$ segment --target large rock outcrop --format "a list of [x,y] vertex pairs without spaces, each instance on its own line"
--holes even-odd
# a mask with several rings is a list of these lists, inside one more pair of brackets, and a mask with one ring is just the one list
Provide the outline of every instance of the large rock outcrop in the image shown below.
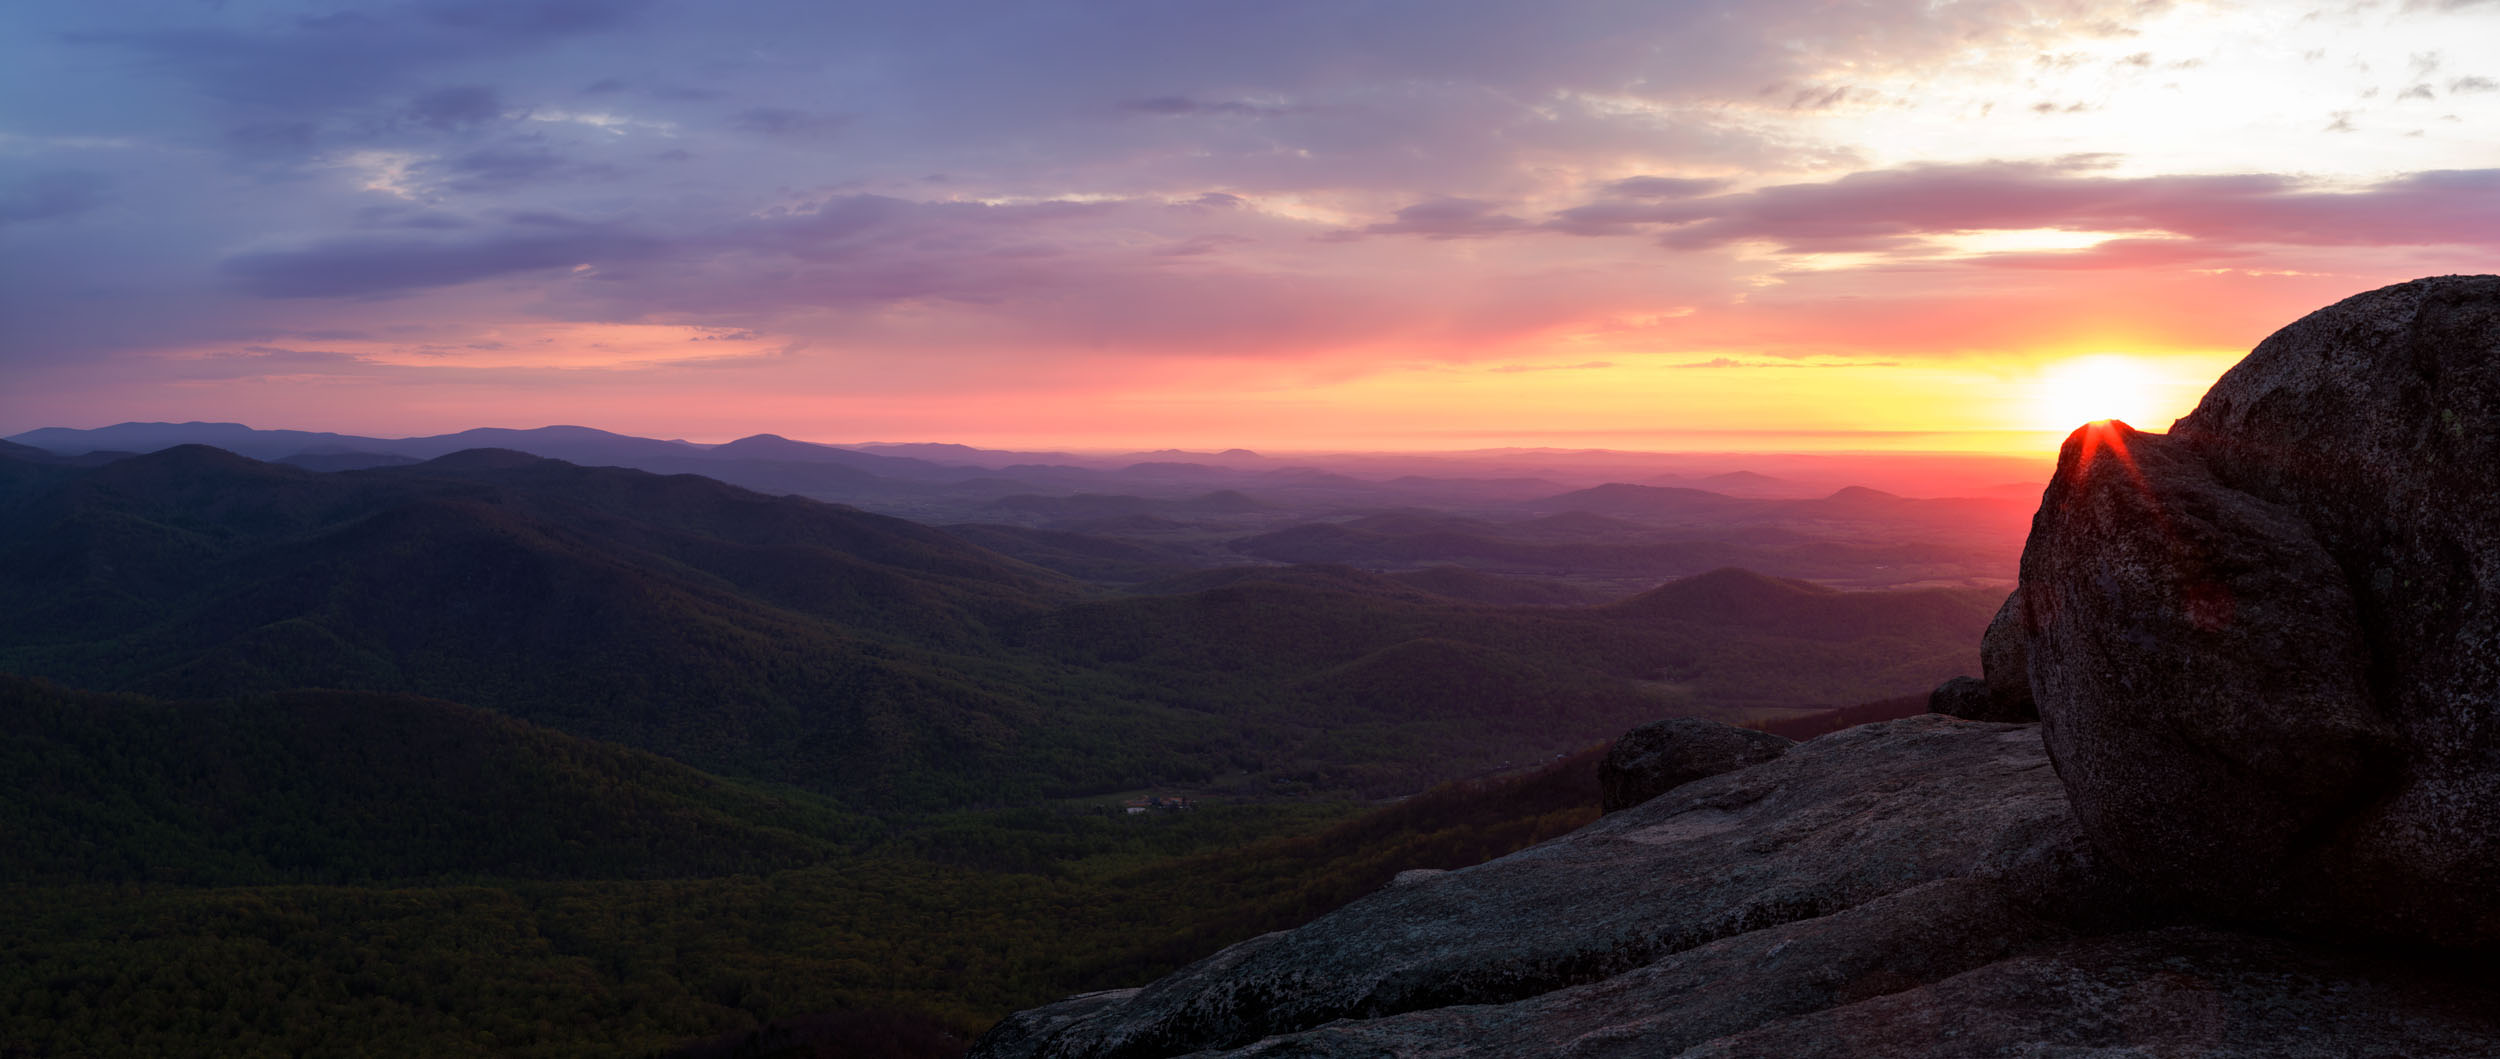
[[1599,769],[1601,810],[1608,813],[1631,807],[1687,783],[1764,762],[1785,753],[1794,742],[1778,735],[1699,718],[1679,717],[1651,722],[1632,729],[1611,746]]
[[2021,583],[2026,677],[2043,719],[2044,737],[2093,843],[2135,876],[2212,912],[2326,934],[2469,947],[2500,947],[2500,637],[2500,277],[2441,277],[2371,291],[2310,315],[2272,336],[2225,376],[2167,437],[2096,423],[2069,438],[2025,549]]

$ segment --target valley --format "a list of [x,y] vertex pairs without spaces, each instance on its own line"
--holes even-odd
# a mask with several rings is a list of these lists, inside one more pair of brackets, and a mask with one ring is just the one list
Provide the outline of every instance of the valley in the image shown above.
[[[1789,730],[1917,711],[1924,687],[1975,667],[1973,646],[2000,599],[2015,500],[1917,500],[1850,487],[1811,497],[1739,497],[1686,487],[1359,477],[1314,470],[1248,484],[1233,468],[1160,469],[1157,490],[1090,493],[1116,471],[1072,467],[979,486],[980,476],[812,496],[760,492],[690,472],[583,464],[509,448],[307,463],[186,442],[145,451],[0,451],[0,699],[6,702],[7,885],[31,913],[0,969],[0,1043],[95,1035],[143,1049],[208,1033],[286,1046],[294,1026],[326,1025],[371,1051],[569,1055],[645,1051],[818,1012],[882,1012],[960,1036],[1020,1005],[1151,977],[1241,937],[1298,924],[1415,867],[1460,867],[1569,830],[1595,816],[1593,747],[1643,720],[1686,714]],[[802,468],[844,467],[807,446],[738,444]],[[174,966],[236,968],[225,981],[160,980]],[[1124,812],[1154,798],[1188,800],[1189,811]]]

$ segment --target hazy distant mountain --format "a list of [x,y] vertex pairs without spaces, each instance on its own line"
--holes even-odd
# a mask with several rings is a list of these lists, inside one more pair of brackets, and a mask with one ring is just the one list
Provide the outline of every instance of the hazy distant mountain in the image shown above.
[[1738,562],[1776,560],[1775,554],[1757,547],[1712,540],[1663,540],[1652,530],[1636,536],[1594,542],[1542,540],[1502,533],[1500,526],[1472,532],[1461,523],[1437,527],[1411,519],[1395,519],[1387,531],[1357,528],[1364,522],[1304,524],[1237,540],[1230,546],[1242,554],[1286,562],[1307,563],[1346,562],[1362,565],[1413,565],[1468,561],[1553,573],[1568,571],[1674,577]]
[[129,422],[88,430],[51,427],[35,429],[13,436],[9,440],[59,454],[72,455],[99,450],[144,453],[187,444],[209,445],[259,459],[276,459],[306,451],[391,451],[373,443],[379,440],[330,433],[289,430],[257,430],[239,423],[182,422]]
[[774,434],[757,434],[701,451],[699,461],[681,465],[704,472],[741,473],[729,465],[751,463],[832,465],[878,477],[906,480],[958,481],[986,474],[986,468],[939,463],[911,456],[861,452],[838,447],[790,440]]
[[1406,493],[1428,493],[1448,497],[1504,501],[1529,499],[1551,495],[1559,488],[1553,481],[1543,478],[1522,476],[1490,478],[1457,476],[1449,477],[1433,477],[1418,475],[1402,475],[1380,483],[1384,488]]
[[422,461],[410,457],[392,454],[349,451],[319,451],[298,453],[273,462],[313,471],[330,472],[405,465]]
[[0,457],[40,462],[52,462],[56,455],[42,449],[7,441],[0,441]]
[[1386,575],[1390,580],[1449,598],[1487,604],[1551,606],[1584,605],[1601,601],[1595,593],[1574,585],[1547,580],[1505,577],[1458,566],[1441,565]]
[[672,459],[703,451],[699,447],[680,442],[633,437],[585,427],[553,426],[530,429],[479,428],[446,435],[390,439],[294,430],[262,430],[235,423],[155,423],[129,422],[96,429],[43,428],[16,435],[11,440],[66,455],[101,450],[147,453],[182,445],[205,445],[257,459],[276,460],[303,453],[367,452],[425,459],[473,448],[507,448],[588,465],[622,466],[638,460]]
[[1087,466],[1100,461],[1061,452],[1044,451],[1038,452],[995,450],[950,443],[861,443],[840,446],[845,449],[887,456],[914,458],[940,464],[972,466],[996,470],[1021,465]]
[[1133,462],[1147,463],[1212,465],[1239,469],[1272,466],[1272,461],[1257,452],[1242,448],[1233,448],[1215,452],[1200,452],[1176,449],[1167,449],[1127,454],[1126,459]]
[[1977,622],[1984,625],[1997,607],[1984,596],[1961,590],[1930,590],[1881,594],[1845,592],[1792,579],[1771,577],[1743,569],[1725,568],[1674,582],[1608,606],[1613,612],[1832,640],[1853,640],[1882,635],[1944,635]]
[[1716,517],[1736,512],[1756,510],[1761,502],[1691,488],[1611,483],[1565,493],[1524,504],[1529,510],[1559,512],[1586,512],[1598,514],[1655,517]]
[[1796,498],[1812,494],[1812,486],[1748,470],[1737,470],[1697,477],[1663,475],[1647,480],[1644,484],[1695,488],[1744,498]]
[[1264,510],[1269,506],[1235,490],[1220,490],[1193,497],[1181,498],[1142,497],[1137,495],[1084,493],[1062,496],[1023,494],[1003,497],[983,505],[984,511],[1064,521],[1128,515],[1193,516],[1248,513]]
[[1627,534],[1651,532],[1650,528],[1638,523],[1596,514],[1586,511],[1573,510],[1507,524],[1505,531],[1516,534],[1530,534],[1541,537],[1620,537]]
[[[0,615],[0,671],[168,696],[227,695],[310,686],[429,695],[491,708],[582,736],[621,742],[711,770],[788,782],[870,805],[929,805],[1134,788],[1160,777],[1301,770],[1312,783],[1390,794],[1526,753],[1560,751],[1662,711],[1849,702],[1920,687],[1967,668],[1977,623],[1931,638],[1920,600],[1875,593],[1798,602],[1802,624],[1863,621],[1874,639],[1843,644],[1766,626],[1722,626],[1639,608],[1489,607],[1535,594],[1491,579],[1445,572],[1404,580],[1340,568],[1272,568],[1164,578],[1163,594],[1101,599],[1043,567],[1125,578],[1153,577],[1170,550],[1003,527],[970,527],[962,536],[838,506],[754,493],[702,477],[576,466],[507,450],[475,450],[403,467],[319,474],[192,445],[87,468],[0,458],[0,595],[24,602]],[[1473,690],[1435,677],[1432,696],[1390,698],[1345,692],[1328,673],[1372,687],[1381,674],[1423,670],[1452,651],[1489,682]],[[1633,682],[1659,671],[1680,674],[1670,695]],[[1979,592],[1968,609],[1981,624],[2000,593]],[[1181,502],[1233,509],[1245,498],[1215,494]],[[1900,623],[1861,619],[1892,605],[1912,608]],[[969,537],[1033,558],[1031,564],[972,544]],[[1401,648],[1422,638],[1461,646]]]
[[1168,548],[1131,540],[1066,531],[995,524],[959,524],[943,527],[947,532],[983,547],[1041,567],[1089,581],[1134,583],[1174,577],[1198,565],[1193,556]]

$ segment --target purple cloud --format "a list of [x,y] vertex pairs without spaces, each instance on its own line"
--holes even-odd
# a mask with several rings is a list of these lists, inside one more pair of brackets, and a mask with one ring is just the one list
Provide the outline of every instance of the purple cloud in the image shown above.
[[1611,182],[1606,185],[1606,190],[1616,197],[1634,199],[1679,199],[1690,198],[1722,190],[1729,186],[1730,182],[1722,179],[1660,177],[1656,176],[1636,176]]
[[32,175],[7,186],[0,186],[0,227],[72,217],[94,209],[105,201],[104,190],[110,183],[109,178],[95,173],[75,171],[54,171]]
[[1474,199],[1444,196],[1408,206],[1397,211],[1394,220],[1367,225],[1362,231],[1367,234],[1394,234],[1419,235],[1433,239],[1477,238],[1530,228],[1529,222],[1500,212],[1498,204]]
[[2261,174],[2121,178],[2097,175],[2073,163],[1982,163],[1920,166],[1856,173],[1830,182],[1783,185],[1658,207],[1612,202],[1561,210],[1551,222],[1555,228],[1603,234],[1657,229],[1662,246],[1680,250],[1707,249],[1744,241],[1767,241],[1792,251],[1858,251],[1902,248],[1922,236],[1984,230],[2055,229],[2113,231],[2147,230],[2228,242],[2318,245],[2500,245],[2500,169],[2417,173],[2350,191],[2324,190],[2289,176]]
[[851,115],[814,113],[781,107],[766,106],[750,108],[732,116],[731,127],[740,131],[774,137],[807,138],[827,136],[839,130],[853,120]]
[[485,237],[462,241],[363,236],[328,239],[300,249],[250,252],[223,259],[218,268],[248,293],[271,298],[351,297],[389,295],[504,276],[643,258],[657,253],[663,245],[648,237],[606,226],[523,223]]
[[440,131],[471,128],[499,118],[505,110],[498,94],[491,86],[463,85],[434,90],[417,96],[409,105],[405,116],[415,124]]

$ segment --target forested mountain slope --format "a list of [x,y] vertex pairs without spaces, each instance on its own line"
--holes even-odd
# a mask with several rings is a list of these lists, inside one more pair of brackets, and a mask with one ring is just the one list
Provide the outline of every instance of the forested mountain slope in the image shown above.
[[[1399,579],[1337,567],[1261,567],[1189,575],[1145,593],[1113,594],[916,523],[794,497],[769,497],[695,476],[583,467],[494,449],[451,454],[422,464],[323,474],[189,445],[85,468],[0,458],[0,484],[20,498],[0,510],[0,591],[20,603],[0,613],[0,670],[83,687],[186,698],[318,687],[420,695],[468,704],[664,755],[712,772],[799,785],[864,809],[1000,804],[1181,783],[1391,794],[1599,739],[1654,716],[1832,705],[1907,692],[1959,671],[1996,600],[1983,591],[1843,593],[1729,572],[1609,607],[1471,604]],[[1723,581],[1745,578],[1760,606],[1730,611]]]

